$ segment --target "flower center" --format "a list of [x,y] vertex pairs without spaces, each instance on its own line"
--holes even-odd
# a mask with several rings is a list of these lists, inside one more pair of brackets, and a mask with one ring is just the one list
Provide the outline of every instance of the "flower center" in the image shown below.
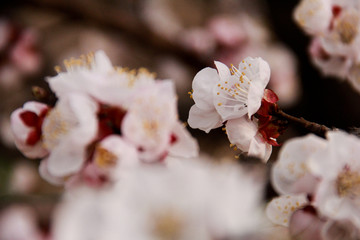
[[42,130],[43,136],[43,143],[45,148],[49,150],[51,150],[55,148],[59,143],[63,137],[67,135],[78,123],[74,118],[71,118],[67,119],[62,115],[58,109],[54,109],[49,112],[43,124]]
[[154,235],[160,240],[173,240],[180,239],[181,237],[181,233],[183,226],[183,222],[181,217],[177,214],[176,214],[172,211],[166,211],[157,214],[154,219],[153,232]]
[[348,197],[352,199],[356,198],[360,196],[360,176],[359,172],[354,172],[347,169],[343,170],[338,176],[336,181],[338,194],[341,197]]
[[226,101],[222,102],[218,102],[218,106],[229,107],[233,108],[234,106],[230,104],[230,105],[225,104],[233,101],[240,102],[244,103],[238,108],[244,109],[242,108],[247,108],[247,98],[249,89],[251,82],[246,76],[244,72],[240,72],[237,68],[232,65],[230,69],[231,75],[236,77],[236,79],[234,82],[233,80],[222,82],[217,85],[218,89],[217,95],[219,95]]
[[106,168],[114,166],[116,164],[117,158],[115,155],[106,149],[99,146],[97,147],[96,147],[94,159],[95,164],[102,168]]
[[335,28],[339,35],[340,39],[341,42],[345,44],[351,44],[356,37],[358,33],[359,18],[357,14],[347,14],[341,19],[339,21],[336,25]]

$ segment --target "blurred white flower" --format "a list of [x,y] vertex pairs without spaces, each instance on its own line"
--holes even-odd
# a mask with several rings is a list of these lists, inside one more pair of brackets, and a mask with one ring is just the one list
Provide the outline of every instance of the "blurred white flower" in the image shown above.
[[[327,133],[328,144],[326,148],[313,155],[308,165],[312,174],[321,179],[316,190],[314,201],[314,205],[322,215],[334,220],[347,220],[353,223],[356,227],[360,228],[360,163],[357,158],[360,154],[360,139],[354,136],[341,131],[333,131]],[[326,165],[326,171],[323,170]]]
[[322,150],[327,146],[326,140],[311,134],[308,135],[288,140],[282,147],[278,156],[277,160],[272,167],[271,172],[271,182],[276,191],[281,194],[293,194],[306,193],[310,194],[314,193],[318,180],[313,176],[309,170],[308,163],[309,160],[313,155]]
[[175,165],[167,169],[158,165],[148,165],[127,174],[117,186],[99,192],[86,189],[79,189],[69,192],[57,212],[54,224],[54,239],[69,240],[74,239],[78,240],[91,238],[112,239],[207,239],[233,237],[239,237],[257,230],[262,226],[259,218],[260,206],[260,194],[262,186],[247,175],[237,166],[231,164],[217,165],[203,162],[191,161]]
[[5,209],[0,212],[0,239],[5,240],[44,240],[45,238],[36,223],[37,222],[37,218],[34,211],[28,207],[19,205],[15,205]]

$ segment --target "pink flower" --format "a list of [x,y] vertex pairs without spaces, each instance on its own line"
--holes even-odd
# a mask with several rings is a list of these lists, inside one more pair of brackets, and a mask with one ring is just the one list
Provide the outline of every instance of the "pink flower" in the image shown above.
[[17,147],[26,157],[33,158],[41,158],[47,155],[48,153],[47,149],[43,145],[42,138],[41,140],[42,132],[42,125],[48,111],[49,111],[49,107],[47,105],[37,102],[32,101],[24,104],[23,108],[20,108],[14,111],[11,115],[11,126],[14,137],[14,140]]

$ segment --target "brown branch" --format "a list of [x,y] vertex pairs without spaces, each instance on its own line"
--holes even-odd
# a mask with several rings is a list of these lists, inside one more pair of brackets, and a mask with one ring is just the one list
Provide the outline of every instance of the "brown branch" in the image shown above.
[[195,68],[200,69],[210,65],[211,63],[209,59],[206,59],[188,50],[183,46],[175,41],[171,41],[154,32],[137,17],[129,13],[118,7],[112,7],[100,1],[88,0],[28,0],[32,5],[41,8],[45,8],[54,11],[59,11],[68,15],[78,17],[115,30],[125,33],[135,41],[142,45],[147,46],[152,49],[155,48],[157,52],[161,52],[175,55],[187,63]]
[[332,130],[324,125],[322,125],[317,123],[311,122],[301,117],[302,118],[298,118],[290,115],[284,112],[279,108],[275,109],[272,114],[273,115],[279,118],[284,119],[292,123],[296,124],[301,127],[309,131],[310,132],[325,138],[325,136],[326,132]]

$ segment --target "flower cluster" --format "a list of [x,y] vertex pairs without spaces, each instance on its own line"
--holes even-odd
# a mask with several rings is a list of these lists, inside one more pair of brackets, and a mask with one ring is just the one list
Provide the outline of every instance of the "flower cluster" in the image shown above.
[[188,123],[193,128],[198,128],[206,132],[225,124],[225,128],[230,142],[235,145],[241,150],[248,153],[250,155],[259,157],[265,161],[268,160],[272,151],[272,145],[277,146],[276,138],[281,134],[279,132],[280,128],[273,120],[271,113],[272,109],[277,107],[276,103],[279,99],[274,92],[265,88],[269,81],[270,77],[270,69],[268,64],[262,58],[253,58],[249,57],[241,61],[238,68],[233,66],[229,69],[227,66],[220,62],[215,62],[217,70],[210,68],[206,68],[200,71],[195,77],[192,85],[193,89],[191,95],[196,103],[190,108]]
[[47,79],[50,87],[57,97],[57,103],[53,106],[33,101],[25,103],[23,107],[15,110],[11,116],[12,128],[17,146],[24,155],[30,158],[43,158],[40,167],[40,172],[43,177],[54,184],[60,184],[65,181],[71,183],[83,180],[90,183],[98,184],[119,175],[113,173],[136,165],[142,162],[151,163],[164,161],[167,155],[186,157],[195,157],[198,152],[197,142],[192,138],[178,118],[177,114],[176,97],[173,83],[169,80],[155,80],[154,75],[144,69],[129,71],[125,69],[113,67],[110,61],[103,51],[99,51],[77,59],[64,60],[64,64],[67,71],[61,72],[61,67],[56,67],[58,75]]
[[152,165],[134,169],[121,180],[111,188],[97,190],[86,188],[71,189],[55,214],[54,240],[80,240],[92,238],[108,240],[113,239],[157,239],[177,239],[181,240],[190,239],[206,240],[211,239],[250,239],[245,237],[249,234],[254,234],[262,224],[261,217],[261,198],[262,184],[251,178],[239,165],[231,164],[216,164],[194,159],[193,161],[184,161],[179,164],[170,164],[168,168]]
[[319,67],[325,75],[334,76],[348,79],[354,88],[360,92],[359,75],[360,77],[359,57],[360,51],[359,47],[360,39],[360,6],[357,1],[349,0],[302,0],[295,10],[294,15],[295,20],[303,29],[306,33],[312,36],[312,40],[310,48],[310,54],[315,65]]
[[341,131],[332,131],[327,134],[327,140],[311,135],[291,140],[284,144],[277,161],[272,169],[272,182],[274,187],[281,196],[272,200],[267,208],[267,214],[272,221],[280,225],[289,226],[293,235],[301,235],[301,239],[358,239],[360,235],[359,229],[360,225],[360,165],[358,158],[360,151],[360,138]]

